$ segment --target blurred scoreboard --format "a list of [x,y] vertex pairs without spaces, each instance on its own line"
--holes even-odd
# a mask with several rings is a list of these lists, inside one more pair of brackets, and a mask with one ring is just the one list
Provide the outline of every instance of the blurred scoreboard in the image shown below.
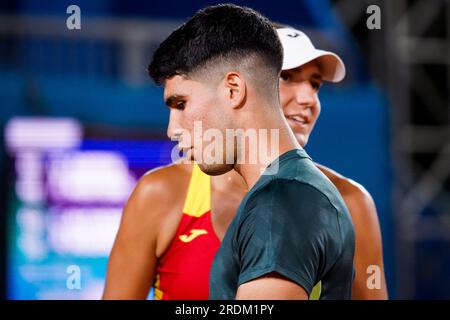
[[119,225],[122,209],[138,179],[148,170],[171,162],[170,155],[174,145],[171,141],[147,140],[132,141],[96,139],[84,139],[82,127],[77,121],[67,118],[13,118],[7,125],[5,131],[6,149],[14,164],[14,174],[9,182],[7,226],[8,250],[7,260],[8,276],[8,299],[100,299],[103,291],[107,260]]

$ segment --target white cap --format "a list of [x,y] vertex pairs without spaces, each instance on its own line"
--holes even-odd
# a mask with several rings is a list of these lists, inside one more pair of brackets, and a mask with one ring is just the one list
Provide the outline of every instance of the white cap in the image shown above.
[[282,69],[287,70],[298,67],[311,61],[317,59],[319,67],[323,80],[334,82],[340,82],[345,76],[345,65],[339,56],[332,52],[316,49],[307,35],[300,31],[292,28],[279,28],[277,32],[282,44],[284,53]]

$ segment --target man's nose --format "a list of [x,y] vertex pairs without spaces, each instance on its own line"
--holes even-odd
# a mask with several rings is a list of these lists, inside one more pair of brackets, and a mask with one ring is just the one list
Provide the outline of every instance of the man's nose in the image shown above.
[[179,136],[179,129],[180,127],[178,123],[178,118],[175,111],[171,110],[170,112],[169,123],[167,129],[167,136],[172,140],[178,140]]

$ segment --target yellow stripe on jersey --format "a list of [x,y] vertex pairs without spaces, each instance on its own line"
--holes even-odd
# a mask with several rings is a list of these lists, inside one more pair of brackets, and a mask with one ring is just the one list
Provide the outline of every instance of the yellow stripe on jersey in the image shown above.
[[183,214],[184,213],[190,216],[196,217],[200,217],[211,209],[211,177],[208,175],[202,172],[198,165],[194,163],[190,182],[183,210]]
[[160,285],[160,277],[158,273],[156,276],[156,280],[154,286],[154,300],[162,300],[163,298],[163,291],[159,289]]
[[319,281],[313,288],[313,289],[309,297],[309,300],[319,300],[321,295],[321,281]]

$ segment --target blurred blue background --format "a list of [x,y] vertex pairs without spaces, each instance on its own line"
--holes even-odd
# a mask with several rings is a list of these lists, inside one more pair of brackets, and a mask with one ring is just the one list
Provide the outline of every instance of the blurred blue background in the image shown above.
[[[162,100],[162,89],[154,86],[146,74],[146,67],[155,48],[178,24],[204,6],[217,3],[213,1],[106,1],[63,1],[13,0],[1,2],[0,9],[0,122],[5,144],[0,161],[2,169],[3,217],[2,291],[7,299],[99,299],[102,291],[107,259],[119,222],[121,209],[135,183],[147,170],[170,162],[171,142],[164,136],[169,114]],[[396,189],[402,165],[396,149],[398,111],[394,111],[398,97],[393,96],[390,73],[396,72],[386,59],[386,31],[369,31],[365,26],[367,4],[363,1],[347,1],[355,4],[352,9],[342,1],[317,0],[309,1],[280,0],[275,2],[249,1],[233,1],[258,10],[272,20],[299,27],[309,35],[317,47],[334,51],[342,57],[347,67],[347,77],[341,84],[325,84],[321,90],[322,114],[306,149],[315,161],[328,166],[365,186],[376,202],[382,233],[386,277],[390,298],[450,298],[449,248],[447,240],[435,238],[433,243],[417,242],[409,239],[415,228],[406,229],[400,223],[408,223],[398,211],[398,198],[404,195]],[[81,8],[81,30],[68,30],[66,8],[74,3]],[[80,290],[69,290],[66,282],[70,265],[80,266],[83,276]],[[385,1],[374,1],[384,10]],[[431,266],[422,262],[433,258]]]

